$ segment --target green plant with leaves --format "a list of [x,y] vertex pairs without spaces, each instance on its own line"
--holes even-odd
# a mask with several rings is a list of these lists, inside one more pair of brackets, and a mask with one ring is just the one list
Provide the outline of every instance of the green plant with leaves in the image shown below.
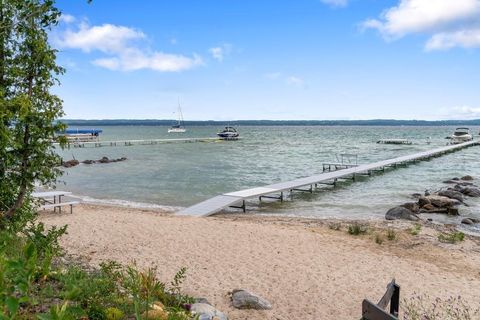
[[396,240],[397,236],[397,235],[394,229],[389,228],[388,230],[387,228],[387,239],[390,241]]
[[50,186],[61,172],[57,167],[60,160],[51,143],[56,131],[63,129],[63,125],[55,120],[63,115],[61,99],[51,93],[51,88],[58,83],[58,77],[64,70],[56,64],[56,50],[52,48],[48,40],[48,32],[57,24],[60,13],[54,6],[54,0],[0,0],[0,159],[2,159],[0,166],[0,214],[3,219],[15,219],[24,204],[29,202],[28,196],[36,182]]
[[352,235],[359,235],[364,234],[368,232],[368,226],[367,226],[356,222],[348,226],[348,233]]
[[419,234],[421,230],[422,226],[421,224],[417,223],[410,229],[410,234],[415,236]]
[[441,242],[445,243],[449,243],[454,244],[454,243],[463,241],[465,237],[465,233],[459,231],[455,231],[453,232],[442,233],[438,235],[438,240]]

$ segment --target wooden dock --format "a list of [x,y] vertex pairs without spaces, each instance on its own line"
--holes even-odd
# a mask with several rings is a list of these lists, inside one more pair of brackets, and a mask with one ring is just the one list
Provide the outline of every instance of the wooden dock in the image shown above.
[[296,191],[309,192],[313,192],[314,188],[319,184],[336,185],[338,179],[344,179],[355,180],[357,175],[371,175],[376,171],[385,171],[389,166],[394,168],[416,162],[426,160],[463,149],[471,146],[478,145],[479,141],[471,141],[460,144],[447,146],[413,154],[376,162],[369,164],[364,164],[353,167],[330,172],[326,172],[312,176],[274,184],[222,194],[182,210],[176,213],[178,215],[186,215],[200,217],[211,215],[227,207],[240,208],[245,212],[246,208],[245,201],[252,198],[266,198],[277,199],[283,202],[284,196],[284,192],[292,192]]
[[[131,140],[105,141],[71,141],[66,144],[66,148],[85,148],[90,147],[94,148],[103,147],[128,146],[139,145],[153,145],[171,143],[186,143],[207,142],[211,142],[222,141],[223,139],[216,137],[208,137],[206,138],[182,138],[160,139],[153,139]],[[54,143],[53,146],[58,146],[60,143]]]

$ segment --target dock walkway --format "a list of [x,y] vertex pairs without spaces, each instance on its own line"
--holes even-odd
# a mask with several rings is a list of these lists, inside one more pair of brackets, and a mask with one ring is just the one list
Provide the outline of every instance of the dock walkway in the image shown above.
[[[183,143],[206,142],[212,142],[224,140],[218,137],[217,137],[208,137],[204,138],[177,138],[155,139],[129,140],[105,141],[70,141],[66,144],[66,148],[71,148],[102,147],[127,146],[140,145],[153,145],[169,143]],[[59,143],[54,143],[54,145],[59,145]]]
[[245,200],[256,197],[277,199],[283,201],[283,192],[302,191],[313,192],[313,188],[320,184],[336,185],[337,179],[347,179],[355,180],[356,175],[370,175],[376,171],[384,171],[388,167],[395,167],[418,161],[425,160],[479,144],[478,140],[464,143],[442,147],[427,151],[362,165],[330,172],[326,172],[312,176],[274,184],[222,194],[179,211],[176,215],[186,215],[199,217],[208,216],[228,207],[241,208],[245,212]]

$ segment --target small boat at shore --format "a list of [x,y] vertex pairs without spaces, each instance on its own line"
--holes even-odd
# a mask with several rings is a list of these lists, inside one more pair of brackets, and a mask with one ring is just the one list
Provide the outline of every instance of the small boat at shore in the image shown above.
[[238,139],[239,135],[238,131],[233,127],[229,126],[226,126],[222,131],[217,133],[218,136],[223,139],[228,140],[234,140]]
[[457,128],[456,129],[450,138],[451,140],[450,144],[457,144],[470,141],[473,140],[473,136],[470,133],[470,132],[469,128],[461,127]]

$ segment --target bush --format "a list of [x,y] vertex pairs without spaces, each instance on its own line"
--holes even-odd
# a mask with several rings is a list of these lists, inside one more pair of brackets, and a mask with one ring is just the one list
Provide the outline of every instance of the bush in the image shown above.
[[417,223],[416,223],[414,227],[410,229],[410,234],[415,236],[419,234],[421,230],[422,226],[421,224]]
[[375,233],[375,242],[380,245],[382,244],[384,240],[383,239],[382,235],[377,233],[376,235]]
[[359,224],[358,223],[354,223],[354,224],[348,226],[348,233],[352,235],[359,235],[367,233],[368,229],[368,226]]
[[455,232],[447,233],[442,233],[439,235],[438,236],[438,240],[441,242],[446,243],[450,243],[454,244],[454,243],[463,241],[465,236],[464,232],[456,231]]
[[394,230],[390,228],[390,229],[387,230],[387,239],[390,241],[392,241],[396,239],[396,234],[395,230]]

